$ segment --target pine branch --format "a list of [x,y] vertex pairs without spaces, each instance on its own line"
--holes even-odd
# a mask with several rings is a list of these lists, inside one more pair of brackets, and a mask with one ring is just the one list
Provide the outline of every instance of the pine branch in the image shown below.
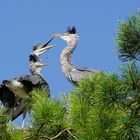
[[120,22],[119,21],[118,32],[116,41],[117,45],[117,48],[116,48],[120,59],[123,61],[127,61],[134,60],[140,61],[140,11],[137,12],[137,13]]

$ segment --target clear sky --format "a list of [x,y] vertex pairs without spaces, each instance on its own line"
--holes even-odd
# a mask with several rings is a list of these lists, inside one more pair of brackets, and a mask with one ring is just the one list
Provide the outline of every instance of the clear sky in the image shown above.
[[[77,30],[80,37],[79,43],[72,57],[74,65],[81,67],[88,67],[94,69],[110,72],[117,72],[121,63],[118,59],[115,50],[114,52],[115,44],[115,37],[116,37],[118,21],[125,18],[129,15],[137,11],[140,7],[140,1],[138,0],[97,0],[25,0],[21,1],[17,0],[1,0],[0,5],[0,71],[0,82],[5,79],[10,79],[22,75],[26,74],[30,74],[28,67],[28,56],[32,50],[32,46],[40,42],[44,43],[50,39],[52,33],[61,33],[65,32],[68,26],[75,26]],[[52,43],[57,45],[42,56],[44,58],[48,58],[46,62],[50,65],[43,69],[43,76],[48,82],[50,86],[51,91],[51,95],[58,98],[60,93],[64,92],[66,93],[73,88],[71,84],[66,80],[61,70],[59,58],[60,54],[62,50],[66,45],[64,41],[58,38],[55,38]]]

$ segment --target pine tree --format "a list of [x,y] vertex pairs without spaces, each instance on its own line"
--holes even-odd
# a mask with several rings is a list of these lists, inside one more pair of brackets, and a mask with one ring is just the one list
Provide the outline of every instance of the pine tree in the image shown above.
[[126,61],[135,60],[140,61],[140,11],[139,11],[134,14],[130,16],[126,19],[122,21],[119,22],[118,30],[118,34],[117,37],[116,42],[118,46],[117,47],[118,55],[121,60]]
[[49,97],[50,98],[46,97],[46,94],[44,90],[34,90],[31,94],[32,96],[29,102],[29,107],[32,113],[31,118],[32,128],[23,129],[19,129],[8,122],[8,118],[5,114],[5,109],[1,107],[0,114],[0,139],[3,140],[70,140],[140,140],[140,70],[139,66],[140,56],[140,12],[138,12],[119,22],[118,28],[118,32],[116,42],[117,46],[116,48],[119,58],[125,63],[120,66],[120,74],[112,73],[107,73],[103,72],[92,76],[88,76],[81,80],[77,88],[71,90],[67,95],[63,95],[60,100]]

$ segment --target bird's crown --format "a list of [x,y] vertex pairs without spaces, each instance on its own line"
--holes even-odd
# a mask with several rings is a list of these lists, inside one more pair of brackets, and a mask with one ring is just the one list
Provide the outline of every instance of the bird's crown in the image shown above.
[[72,28],[68,27],[67,30],[68,33],[72,34],[76,34],[76,28],[73,26]]

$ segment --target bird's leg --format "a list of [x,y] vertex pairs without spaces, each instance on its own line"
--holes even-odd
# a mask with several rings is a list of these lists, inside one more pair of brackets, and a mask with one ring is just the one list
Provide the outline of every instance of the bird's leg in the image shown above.
[[24,128],[25,120],[27,112],[27,111],[26,107],[23,111],[23,119],[22,124],[22,128]]
[[25,118],[24,118],[22,122],[22,128],[21,126],[22,130],[24,128]]
[[31,113],[29,109],[28,113],[29,111],[29,127],[32,128],[32,124],[31,117]]

